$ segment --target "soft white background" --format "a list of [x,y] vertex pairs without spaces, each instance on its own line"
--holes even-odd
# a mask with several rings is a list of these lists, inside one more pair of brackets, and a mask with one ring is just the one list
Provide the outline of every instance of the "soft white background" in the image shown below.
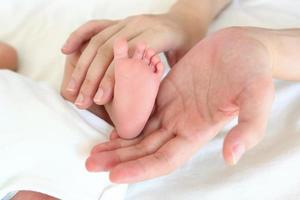
[[[222,142],[224,134],[220,135],[206,146],[188,163],[171,175],[142,183],[131,185],[127,195],[127,200],[150,200],[181,199],[188,200],[193,199],[213,200],[217,199],[246,200],[295,200],[300,199],[300,110],[300,85],[297,83],[277,82],[277,93],[266,137],[260,145],[246,155],[236,167],[227,167],[222,160],[221,153]],[[174,0],[86,0],[82,1],[66,0],[0,0],[0,39],[11,43],[18,49],[20,58],[20,73],[38,80],[45,81],[59,89],[63,70],[64,58],[59,49],[70,32],[83,23],[90,19],[113,18],[122,18],[130,15],[148,12],[156,13],[166,11]],[[228,7],[211,27],[211,31],[215,31],[223,27],[237,25],[257,26],[275,28],[300,27],[300,0],[241,0]]]

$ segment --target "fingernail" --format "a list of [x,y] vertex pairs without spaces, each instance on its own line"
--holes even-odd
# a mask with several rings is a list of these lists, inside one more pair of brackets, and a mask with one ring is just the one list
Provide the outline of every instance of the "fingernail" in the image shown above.
[[239,144],[235,145],[232,149],[232,157],[234,166],[236,163],[237,165],[237,163],[241,158],[242,156],[245,152],[245,146],[241,144]]
[[76,90],[76,83],[74,79],[71,79],[67,87],[67,90],[72,92]]
[[80,93],[75,102],[75,104],[80,106],[84,104],[84,100],[85,100],[83,95],[81,94]]
[[94,98],[94,101],[97,102],[101,102],[104,92],[102,88],[99,88]]

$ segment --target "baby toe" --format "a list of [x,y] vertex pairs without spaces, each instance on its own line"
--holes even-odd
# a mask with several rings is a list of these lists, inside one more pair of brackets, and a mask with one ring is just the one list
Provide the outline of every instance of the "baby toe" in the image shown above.
[[157,71],[156,66],[160,61],[160,57],[157,55],[156,55],[152,57],[150,62],[150,66],[151,70],[155,73]]
[[164,67],[162,63],[160,62],[156,64],[155,69],[156,71],[155,72],[159,77],[160,79],[162,76],[164,71]]
[[152,57],[157,53],[152,49],[147,49],[145,52],[143,59],[146,64],[149,65]]

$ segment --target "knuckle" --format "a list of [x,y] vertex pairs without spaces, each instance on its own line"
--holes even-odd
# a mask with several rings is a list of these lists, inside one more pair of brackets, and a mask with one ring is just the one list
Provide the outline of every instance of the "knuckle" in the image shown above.
[[73,74],[73,76],[72,76],[75,81],[78,79],[80,79],[79,77],[83,76],[83,74],[86,68],[84,63],[78,63],[78,64],[75,68]]
[[94,92],[95,92],[97,83],[96,80],[92,79],[85,79],[85,80],[81,88],[80,92],[87,96],[89,96]]
[[111,39],[109,40],[108,40],[104,43],[102,47],[104,49],[102,50],[107,50],[112,51],[113,50],[113,46],[115,39]]
[[98,45],[102,43],[103,39],[102,40],[102,35],[100,34],[96,34],[98,35],[93,36],[90,41],[89,44],[90,46],[94,47],[98,47]]
[[97,83],[97,79],[93,76],[87,76],[84,82],[84,84],[83,88],[86,90],[88,90],[92,87]]
[[96,45],[97,47],[102,44],[105,43],[106,39],[104,38],[106,38],[103,32],[99,32],[99,33],[92,37],[90,41],[90,43]]
[[91,84],[96,85],[94,84],[99,84],[100,79],[103,77],[103,69],[101,68],[91,68],[88,72],[86,77],[85,80],[86,84]]

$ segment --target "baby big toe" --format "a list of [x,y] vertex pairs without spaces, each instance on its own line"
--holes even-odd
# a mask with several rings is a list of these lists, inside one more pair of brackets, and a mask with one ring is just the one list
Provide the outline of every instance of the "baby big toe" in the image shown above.
[[128,44],[127,40],[121,39],[116,39],[115,43],[114,44],[114,57],[115,59],[119,59],[128,58]]

